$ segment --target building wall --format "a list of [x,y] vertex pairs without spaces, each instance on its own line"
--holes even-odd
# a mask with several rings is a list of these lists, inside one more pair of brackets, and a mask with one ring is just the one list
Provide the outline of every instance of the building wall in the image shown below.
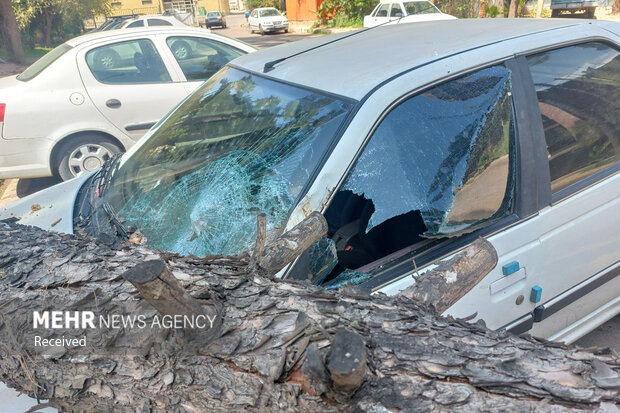
[[220,11],[226,15],[230,14],[230,9],[229,5],[228,0],[196,0],[196,14],[200,16],[200,7],[204,8],[205,12],[214,11]]
[[286,4],[287,18],[294,21],[313,21],[317,19],[317,15],[313,12],[316,12],[321,4],[323,0],[286,0]]
[[162,0],[110,0],[111,9],[110,16],[114,16],[136,14],[158,14],[164,11]]
[[[185,0],[111,0],[111,11],[110,16],[114,16],[136,14],[159,14],[167,9],[172,8],[178,9],[182,11],[188,11],[193,7],[196,16],[199,16],[202,10],[206,12],[211,11],[220,11],[226,14],[230,14],[230,9],[228,0],[195,0],[191,1]],[[238,0],[238,4],[243,4]]]

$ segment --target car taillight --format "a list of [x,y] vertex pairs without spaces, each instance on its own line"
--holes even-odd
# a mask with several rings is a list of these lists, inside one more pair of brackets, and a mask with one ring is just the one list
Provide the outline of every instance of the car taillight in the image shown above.
[[6,104],[2,103],[0,103],[0,122],[4,122],[4,118],[6,106]]
[[222,21],[222,18],[218,18],[218,21]]

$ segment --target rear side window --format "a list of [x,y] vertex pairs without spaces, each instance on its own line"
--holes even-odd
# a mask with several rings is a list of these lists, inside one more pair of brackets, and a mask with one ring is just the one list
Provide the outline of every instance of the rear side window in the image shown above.
[[133,22],[127,25],[127,28],[144,27],[144,20],[140,20]]
[[388,3],[384,4],[382,4],[377,11],[375,15],[375,17],[387,17],[390,4]]
[[161,19],[148,19],[148,26],[172,26],[172,23],[168,21]]
[[549,162],[552,192],[557,192],[617,163],[620,157],[620,55],[618,51],[604,43],[592,42],[549,51],[531,56],[527,58],[536,89],[544,130]]
[[17,79],[23,81],[28,81],[36,76],[40,73],[51,64],[72,48],[72,47],[65,43],[63,43],[46,54],[39,59],[18,76],[17,75]]
[[152,42],[145,39],[140,39],[107,45],[90,50],[86,55],[86,61],[88,66],[96,79],[102,83],[113,84],[152,83],[170,82],[171,78],[161,58]]
[[172,53],[179,64],[185,76],[188,81],[208,79],[230,61],[247,53],[246,52],[221,42],[213,40],[197,37],[175,36],[167,38],[166,42]]

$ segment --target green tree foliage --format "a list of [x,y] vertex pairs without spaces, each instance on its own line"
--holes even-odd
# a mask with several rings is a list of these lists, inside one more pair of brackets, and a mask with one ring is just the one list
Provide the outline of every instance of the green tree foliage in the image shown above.
[[[322,23],[339,26],[348,26],[354,24],[362,24],[364,16],[370,14],[375,7],[380,2],[377,0],[324,0],[316,13]],[[439,0],[433,2],[442,12],[450,14],[460,18],[466,18],[477,17],[474,13],[478,0]]]
[[249,0],[246,2],[248,10],[252,10],[256,8],[269,7],[273,7],[277,9],[280,9],[280,1],[278,0]]
[[109,0],[12,0],[14,10],[25,41],[32,47],[36,43],[44,43],[47,47],[84,33],[83,21],[108,12],[110,8]]

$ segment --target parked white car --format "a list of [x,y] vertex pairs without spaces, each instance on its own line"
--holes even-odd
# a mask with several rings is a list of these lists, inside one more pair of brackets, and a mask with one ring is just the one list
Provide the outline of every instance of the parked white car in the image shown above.
[[174,106],[228,62],[255,49],[245,43],[196,28],[183,28],[171,27],[97,32],[73,39],[52,50],[19,75],[0,79],[0,178],[29,177],[42,177],[57,174],[65,180],[99,168],[113,154],[127,149]]
[[112,29],[124,29],[129,28],[152,27],[168,26],[185,27],[189,27],[185,24],[173,16],[151,15],[147,16],[140,16],[132,19],[128,19]]
[[434,4],[427,0],[413,0],[411,1],[394,1],[380,2],[370,14],[364,17],[364,27],[367,28],[383,24],[410,23],[416,22],[457,19],[456,17],[441,12]]
[[330,228],[325,236],[279,274],[284,277],[303,279],[333,289],[347,281],[371,292],[394,294],[415,282],[415,277],[482,237],[493,245],[499,258],[496,267],[449,308],[445,314],[485,320],[486,326],[570,343],[620,313],[620,72],[620,22],[559,19],[480,19],[380,27],[343,37],[331,36],[269,48],[237,59],[208,81],[121,158],[107,164],[100,172],[68,181],[0,209],[0,218],[21,217],[20,223],[68,233],[79,227],[92,234],[125,237],[123,225],[138,228],[151,247],[183,254],[237,254],[251,249],[256,239],[256,215],[266,213],[269,238],[290,229],[315,210],[324,215]]
[[268,7],[264,8],[253,9],[248,18],[248,21],[250,32],[258,31],[262,34],[275,31],[281,31],[288,32],[289,23],[286,17],[281,14],[278,10],[272,7]]

